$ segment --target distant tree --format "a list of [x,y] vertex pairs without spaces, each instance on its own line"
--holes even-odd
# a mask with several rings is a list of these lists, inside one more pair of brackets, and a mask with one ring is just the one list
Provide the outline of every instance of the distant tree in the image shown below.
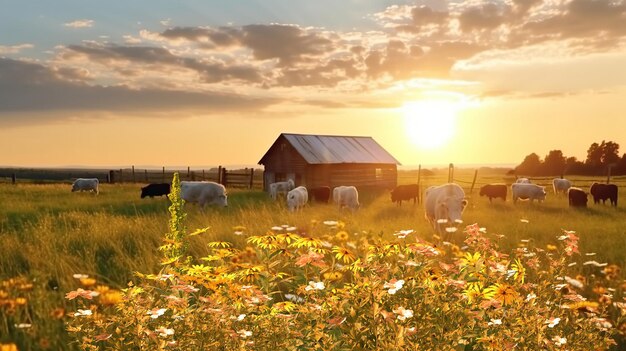
[[566,163],[566,159],[561,150],[551,150],[544,160],[543,169],[545,175],[550,175],[559,176],[564,174]]
[[516,167],[515,170],[516,174],[531,175],[538,175],[541,170],[542,162],[539,156],[535,153],[530,153],[532,154],[527,155],[521,164]]
[[580,161],[575,157],[569,157],[566,159],[565,166],[565,174],[570,174],[584,175],[589,173],[588,168],[584,163]]
[[592,167],[597,168],[601,167],[602,161],[602,154],[604,145],[604,141],[602,141],[602,144],[595,143],[595,142],[591,144],[587,151],[587,157],[585,163],[586,164]]
[[620,161],[619,152],[619,144],[610,141],[605,143],[602,156],[602,161],[603,165],[607,165],[616,164]]
[[590,169],[593,174],[603,174],[606,170],[607,166],[611,165],[615,166],[619,164],[620,160],[619,153],[619,144],[611,141],[606,142],[604,139],[600,144],[596,143],[591,144],[591,145],[587,151],[587,158],[585,163]]

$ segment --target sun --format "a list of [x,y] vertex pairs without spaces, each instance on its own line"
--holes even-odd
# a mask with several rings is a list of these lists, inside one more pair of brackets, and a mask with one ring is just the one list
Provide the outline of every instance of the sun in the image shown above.
[[451,140],[455,133],[457,118],[457,114],[460,108],[459,104],[455,101],[441,100],[422,100],[418,101],[408,102],[403,105],[402,110],[404,115],[406,131],[410,141],[420,148],[429,149],[433,149],[438,148],[446,144]]

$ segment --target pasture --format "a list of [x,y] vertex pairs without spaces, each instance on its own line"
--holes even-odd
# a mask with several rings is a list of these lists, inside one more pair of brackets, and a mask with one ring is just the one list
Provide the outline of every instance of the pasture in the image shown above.
[[[134,272],[157,273],[161,269],[162,253],[158,249],[163,243],[164,233],[168,232],[169,202],[166,198],[139,198],[141,184],[100,184],[100,195],[70,192],[71,184],[0,184],[0,281],[13,277],[25,276],[48,289],[33,308],[52,311],[59,306],[70,309],[73,305],[63,299],[64,294],[77,288],[78,282],[72,275],[85,274],[97,278],[98,282],[119,289],[138,279]],[[392,204],[387,191],[361,189],[359,196],[361,207],[358,211],[339,210],[332,204],[310,203],[303,211],[292,213],[286,210],[284,198],[274,203],[265,192],[257,190],[229,190],[228,207],[200,209],[191,203],[186,205],[186,226],[190,232],[197,228],[209,227],[207,233],[189,238],[189,252],[196,258],[207,256],[212,250],[206,243],[217,241],[230,242],[234,248],[244,250],[249,244],[246,239],[251,236],[262,236],[278,227],[294,226],[298,235],[316,237],[330,241],[328,228],[322,223],[327,220],[342,222],[350,240],[378,238],[393,242],[396,231],[412,229],[420,237],[442,247],[447,246],[435,234],[425,219],[423,206],[404,201],[401,207]],[[574,230],[580,237],[579,247],[581,254],[572,258],[577,264],[569,268],[570,274],[589,276],[601,274],[599,268],[582,263],[591,260],[623,267],[626,260],[626,234],[623,204],[615,208],[608,205],[594,205],[591,198],[587,209],[569,209],[566,197],[556,197],[549,187],[545,203],[511,202],[510,192],[506,203],[496,198],[491,205],[487,198],[478,196],[479,184],[491,182],[513,182],[502,174],[481,175],[475,189],[470,193],[468,183],[472,174],[457,172],[456,178],[465,189],[469,204],[463,216],[465,226],[474,223],[487,228],[491,239],[497,242],[506,254],[528,241],[540,248],[558,244],[557,238],[565,230]],[[444,183],[446,176],[436,175],[422,178],[421,188]],[[574,185],[587,190],[590,183],[603,179],[575,177]],[[444,240],[463,246],[463,232],[446,234]],[[415,173],[401,171],[399,184],[415,182]],[[624,187],[620,187],[620,198],[625,199]],[[66,338],[61,331],[57,337]]]

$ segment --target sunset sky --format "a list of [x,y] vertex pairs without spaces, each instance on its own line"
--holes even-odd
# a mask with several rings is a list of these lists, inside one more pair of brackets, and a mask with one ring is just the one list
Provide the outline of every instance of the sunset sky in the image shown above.
[[610,0],[403,1],[379,0],[180,0],[103,1],[89,0],[0,0],[0,166],[94,166],[255,165],[281,132],[315,134],[372,136],[404,165],[463,164],[517,164],[532,151],[543,157],[555,148],[584,160],[590,143],[611,140],[623,145],[620,154],[626,152],[626,1]]

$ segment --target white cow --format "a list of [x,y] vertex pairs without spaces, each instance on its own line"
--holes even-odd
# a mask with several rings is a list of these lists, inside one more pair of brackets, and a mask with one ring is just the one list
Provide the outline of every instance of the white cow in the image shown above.
[[511,185],[512,195],[513,202],[516,203],[518,199],[526,200],[530,200],[531,204],[535,200],[541,201],[545,200],[546,194],[545,187],[534,184],[516,183]]
[[78,178],[73,182],[71,191],[73,192],[78,191],[94,191],[96,195],[100,193],[98,188],[99,184],[99,180],[96,178]]
[[307,189],[303,186],[299,186],[289,191],[286,196],[287,200],[287,206],[289,210],[293,212],[295,210],[301,209],[305,206],[308,201],[308,194]]
[[558,178],[554,178],[553,181],[553,190],[556,195],[563,194],[567,194],[568,190],[572,185],[570,181],[566,179]]
[[343,207],[347,207],[354,211],[360,207],[358,199],[358,191],[356,187],[352,186],[338,186],[333,189],[333,201],[337,204],[340,209]]
[[277,199],[279,194],[283,194],[282,195],[286,194],[290,191],[295,188],[295,184],[293,180],[289,178],[289,180],[281,182],[277,182],[269,184],[269,194],[272,199],[275,200]]
[[462,223],[462,214],[468,202],[465,198],[465,194],[462,188],[458,185],[454,183],[448,183],[438,186],[432,186],[426,189],[425,194],[425,217],[430,222],[434,229],[440,232],[447,226]]
[[517,179],[516,179],[515,183],[527,184],[531,184],[531,181],[527,178],[519,178]]
[[207,205],[215,205],[223,207],[227,207],[227,196],[225,187],[221,184],[205,181],[181,181],[181,198],[187,202],[194,202],[199,204],[203,208]]

